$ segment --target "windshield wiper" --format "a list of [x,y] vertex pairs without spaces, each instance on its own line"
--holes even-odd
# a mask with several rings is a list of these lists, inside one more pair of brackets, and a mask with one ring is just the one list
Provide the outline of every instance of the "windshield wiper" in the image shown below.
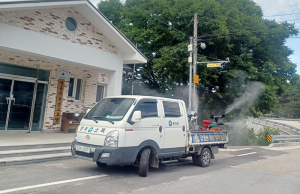
[[103,118],[99,116],[93,116],[92,120],[93,119],[96,123],[98,123],[97,120],[102,120],[107,121],[113,124],[114,124],[114,122],[105,118]]
[[97,123],[99,122],[95,119],[93,117],[92,120],[96,122]]

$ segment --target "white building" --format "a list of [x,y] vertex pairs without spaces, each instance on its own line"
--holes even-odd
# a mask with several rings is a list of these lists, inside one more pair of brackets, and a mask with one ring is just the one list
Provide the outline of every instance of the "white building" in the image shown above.
[[[61,117],[62,112],[84,112],[105,96],[120,95],[122,86],[123,64],[146,63],[147,59],[114,25],[87,0],[47,0],[25,1],[0,1],[0,133],[6,131],[30,131],[59,132],[61,127],[61,118],[58,124],[55,124],[55,113]],[[66,79],[60,89],[58,77]]]

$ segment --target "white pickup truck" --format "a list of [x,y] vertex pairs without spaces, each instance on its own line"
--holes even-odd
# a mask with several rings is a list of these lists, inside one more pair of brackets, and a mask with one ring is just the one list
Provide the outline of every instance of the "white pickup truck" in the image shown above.
[[76,140],[72,142],[71,150],[72,155],[78,158],[89,160],[97,163],[98,167],[104,167],[107,165],[139,165],[139,175],[144,177],[148,175],[149,166],[158,168],[160,162],[168,160],[175,160],[192,156],[194,165],[205,167],[209,165],[211,159],[214,159],[214,154],[218,153],[218,148],[224,148],[228,141],[228,136],[226,132],[222,131],[193,131],[189,130],[189,123],[186,108],[184,101],[180,100],[156,97],[138,96],[118,96],[105,98],[94,106],[82,119],[75,135]]

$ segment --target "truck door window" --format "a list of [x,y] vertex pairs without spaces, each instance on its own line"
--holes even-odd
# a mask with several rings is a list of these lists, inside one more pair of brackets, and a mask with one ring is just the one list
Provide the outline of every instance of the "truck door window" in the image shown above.
[[158,117],[157,104],[157,102],[144,102],[139,105],[138,106],[135,110],[136,111],[141,111],[141,114],[142,118],[153,117]]
[[181,116],[179,104],[177,102],[173,102],[163,101],[163,105],[164,109],[165,117],[179,117]]

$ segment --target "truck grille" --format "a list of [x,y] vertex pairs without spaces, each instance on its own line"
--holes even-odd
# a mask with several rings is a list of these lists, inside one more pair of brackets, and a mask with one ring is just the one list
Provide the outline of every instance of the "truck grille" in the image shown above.
[[77,155],[89,158],[93,158],[94,157],[94,153],[88,153],[77,151],[76,150],[76,155]]

